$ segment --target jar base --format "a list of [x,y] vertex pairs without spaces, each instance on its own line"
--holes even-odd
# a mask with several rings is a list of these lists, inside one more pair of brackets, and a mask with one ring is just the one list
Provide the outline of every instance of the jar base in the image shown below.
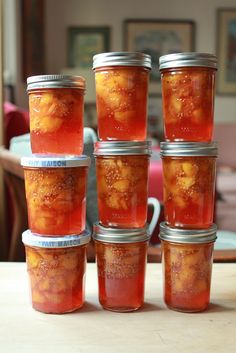
[[103,309],[106,310],[114,312],[121,312],[119,313],[131,312],[139,310],[141,307],[142,306],[134,307],[107,307],[106,305],[106,307],[102,305]]
[[179,308],[174,307],[165,303],[168,308],[168,309],[179,312],[186,313],[196,313],[205,311],[207,309],[208,305],[202,308],[197,309],[193,309]]
[[69,313],[68,314],[76,311],[82,308],[84,303],[82,303],[82,304],[74,308],[66,310],[67,311],[60,311],[50,310],[46,311],[42,309],[39,307],[33,305],[32,307],[35,311],[45,314],[49,314],[58,315],[65,314]]

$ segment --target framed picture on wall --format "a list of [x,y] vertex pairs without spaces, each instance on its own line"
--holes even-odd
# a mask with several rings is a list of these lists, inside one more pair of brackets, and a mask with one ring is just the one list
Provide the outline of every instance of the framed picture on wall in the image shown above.
[[84,69],[92,69],[92,59],[95,54],[103,52],[106,52],[110,50],[110,28],[105,26],[101,27],[86,27],[69,27],[68,30],[68,67],[80,67]]
[[217,93],[222,94],[236,94],[236,9],[228,9],[218,9],[217,14],[217,50],[218,62],[217,85]]
[[124,21],[124,49],[128,51],[134,51],[143,52],[151,55],[152,59],[152,68],[150,78],[150,94],[161,94],[161,86],[159,68],[159,57],[163,55],[172,53],[193,51],[195,44],[195,25],[193,21],[183,20],[146,20],[128,19]]

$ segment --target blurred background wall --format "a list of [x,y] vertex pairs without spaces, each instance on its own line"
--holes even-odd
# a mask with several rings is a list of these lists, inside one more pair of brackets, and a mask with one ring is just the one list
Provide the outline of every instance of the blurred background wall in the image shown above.
[[[57,73],[67,66],[67,28],[70,26],[101,26],[106,25],[111,27],[111,51],[119,51],[124,49],[123,38],[123,21],[126,19],[162,19],[185,20],[194,20],[196,27],[196,38],[195,51],[202,52],[216,53],[217,34],[217,9],[222,7],[229,8],[236,6],[235,0],[224,0],[224,2],[217,0],[200,0],[196,1],[184,0],[148,0],[144,1],[138,0],[122,0],[118,1],[110,0],[45,0],[45,19],[44,23],[45,37],[45,61],[46,73]],[[4,9],[4,47],[5,59],[4,63],[5,75],[5,79],[12,83],[15,87],[15,104],[27,108],[28,99],[25,90],[25,83],[22,79],[22,71],[21,21],[20,0],[5,0]],[[221,96],[217,94],[215,104],[215,122],[231,122],[235,120],[236,102],[235,98],[231,96]]]

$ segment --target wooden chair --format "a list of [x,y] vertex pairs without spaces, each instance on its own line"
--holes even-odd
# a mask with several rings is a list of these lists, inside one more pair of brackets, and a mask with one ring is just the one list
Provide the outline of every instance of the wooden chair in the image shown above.
[[25,259],[24,252],[24,247],[21,241],[21,236],[22,232],[28,228],[27,213],[27,208],[26,203],[25,192],[24,177],[23,170],[20,164],[20,157],[14,154],[8,150],[1,146],[0,151],[0,165],[2,166],[4,174],[4,178],[6,186],[6,195],[7,193],[11,196],[6,198],[8,214],[6,214],[8,221],[10,218],[9,211],[12,206],[14,219],[12,226],[12,230],[10,235],[10,239],[7,239],[7,243],[9,244],[8,251],[8,261],[22,261]]

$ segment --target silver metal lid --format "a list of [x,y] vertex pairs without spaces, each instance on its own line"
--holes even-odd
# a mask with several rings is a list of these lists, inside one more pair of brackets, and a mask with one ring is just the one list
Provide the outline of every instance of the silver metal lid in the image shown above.
[[218,151],[216,142],[207,143],[201,142],[166,142],[166,141],[160,143],[160,153],[161,157],[170,156],[212,156],[216,157]]
[[27,78],[27,91],[34,90],[34,89],[53,88],[75,88],[85,90],[85,80],[82,76],[62,75],[39,75],[35,76],[32,76]]
[[38,168],[59,168],[80,167],[89,167],[91,161],[90,157],[84,156],[86,155],[76,156],[72,156],[66,155],[62,156],[54,155],[42,155],[36,154],[38,155],[34,155],[26,157],[22,157],[21,160],[21,164],[23,167]]
[[146,67],[147,69],[151,69],[151,57],[150,55],[139,52],[109,52],[105,53],[97,54],[93,57],[93,69],[106,66],[137,66]]
[[206,229],[197,229],[199,230],[193,229],[186,229],[172,228],[168,226],[167,226],[165,222],[160,223],[160,232],[159,236],[161,240],[163,240],[176,243],[187,243],[191,244],[208,243],[213,242],[216,240],[217,236],[216,235],[217,227],[214,223],[210,228]]
[[94,240],[110,243],[131,243],[148,241],[150,238],[150,234],[148,230],[148,227],[127,229],[115,228],[105,227],[98,223],[95,223],[94,226],[93,230],[93,234],[92,236]]
[[217,69],[217,58],[215,55],[211,54],[204,53],[190,52],[182,52],[184,53],[179,53],[169,54],[162,56],[159,59],[159,68],[160,70],[172,68],[183,67],[206,67],[210,68]]
[[151,147],[152,142],[150,141],[99,141],[94,143],[94,154],[95,156],[104,155],[151,155],[152,152]]
[[46,236],[48,237],[40,236],[38,235],[33,233],[28,229],[22,233],[22,241],[25,245],[43,248],[62,248],[80,246],[86,244],[90,241],[91,237],[90,233],[86,230],[82,233],[78,235],[68,235],[64,236],[52,237]]

